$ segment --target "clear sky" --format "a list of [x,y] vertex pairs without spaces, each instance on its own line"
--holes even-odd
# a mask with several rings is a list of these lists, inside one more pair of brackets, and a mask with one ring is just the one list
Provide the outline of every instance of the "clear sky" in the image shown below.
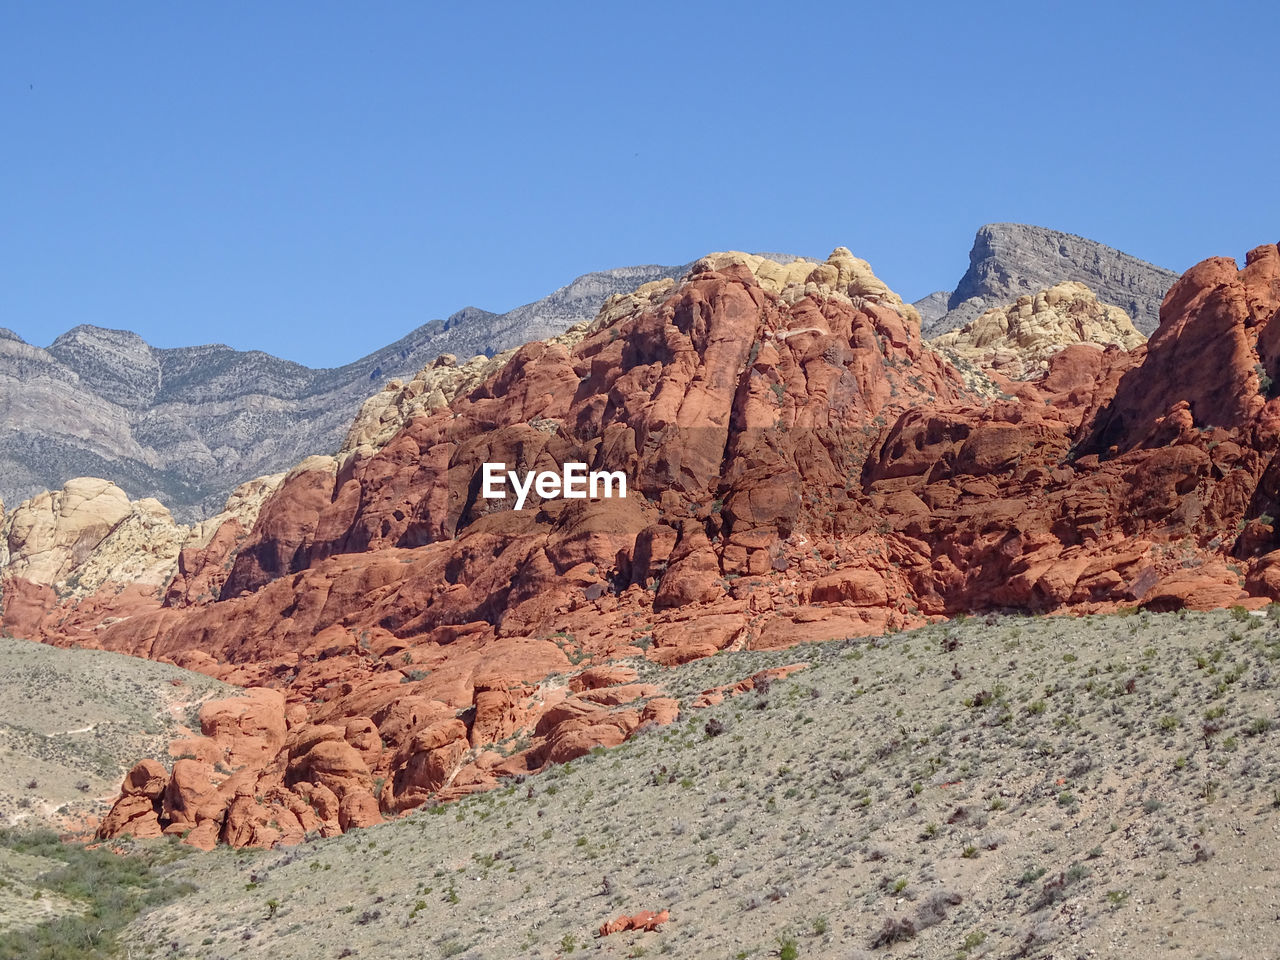
[[0,0],[0,323],[41,346],[80,322],[135,330],[160,347],[219,341],[316,365],[341,364],[468,304],[501,311],[537,298],[588,270],[639,263],[681,263],[716,249],[771,250],[821,256],[844,243],[908,300],[957,283],[976,227],[990,221],[1025,221],[1083,235],[1174,269],[1280,239],[1276,50],[1280,5],[1273,3],[635,3],[43,3]]

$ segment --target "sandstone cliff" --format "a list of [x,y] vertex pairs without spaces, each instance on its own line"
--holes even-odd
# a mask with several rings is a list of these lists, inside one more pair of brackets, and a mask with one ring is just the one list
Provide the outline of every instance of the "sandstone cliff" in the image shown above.
[[109,477],[133,497],[156,497],[187,523],[214,514],[233,488],[248,477],[286,470],[305,456],[336,450],[362,400],[383,381],[407,377],[440,354],[488,355],[555,334],[595,316],[603,299],[650,280],[681,275],[685,267],[639,266],[588,274],[536,302],[499,315],[470,307],[421,327],[400,340],[342,368],[315,370],[256,351],[237,351],[221,345],[160,349],[127,332],[81,325],[59,337],[46,350],[26,343],[12,331],[0,329],[0,496],[13,503],[81,476]]

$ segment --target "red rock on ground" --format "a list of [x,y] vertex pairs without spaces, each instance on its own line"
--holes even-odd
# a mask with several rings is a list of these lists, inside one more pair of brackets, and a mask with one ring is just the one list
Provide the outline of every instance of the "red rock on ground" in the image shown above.
[[603,937],[630,930],[657,931],[661,925],[669,921],[669,910],[662,910],[661,912],[643,911],[634,915],[621,915],[614,920],[605,922],[599,929],[598,936]]

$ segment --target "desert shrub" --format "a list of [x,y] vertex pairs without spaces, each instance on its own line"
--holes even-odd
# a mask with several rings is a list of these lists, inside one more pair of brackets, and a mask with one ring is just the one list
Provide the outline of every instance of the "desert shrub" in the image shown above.
[[923,902],[918,909],[914,926],[917,931],[923,930],[940,923],[944,920],[949,909],[960,904],[963,898],[956,892],[944,890],[932,892]]
[[877,948],[891,946],[896,943],[913,939],[917,932],[914,924],[909,918],[886,918],[884,924],[881,929],[871,942],[871,948]]
[[89,849],[73,843],[62,843],[53,831],[0,830],[0,847],[51,859],[62,864],[38,877],[39,888],[82,905],[82,913],[54,918],[32,927],[0,932],[0,957],[36,956],[45,960],[97,960],[118,955],[118,934],[144,910],[192,892],[191,884],[161,884],[155,866],[191,852],[189,848],[178,849],[173,843],[155,843],[134,854],[121,856],[104,849]]

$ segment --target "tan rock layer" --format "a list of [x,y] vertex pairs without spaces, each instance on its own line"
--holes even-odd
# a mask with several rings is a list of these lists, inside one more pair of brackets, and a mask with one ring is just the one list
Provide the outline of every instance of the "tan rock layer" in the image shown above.
[[1078,282],[1063,282],[1033,295],[1025,295],[1009,306],[989,310],[962,328],[935,338],[928,343],[935,349],[1016,380],[1034,379],[1047,371],[1050,358],[1069,345],[1084,343],[1105,347],[1113,344],[1130,351],[1145,342],[1145,338],[1133,325],[1122,309],[1100,303],[1088,287]]

